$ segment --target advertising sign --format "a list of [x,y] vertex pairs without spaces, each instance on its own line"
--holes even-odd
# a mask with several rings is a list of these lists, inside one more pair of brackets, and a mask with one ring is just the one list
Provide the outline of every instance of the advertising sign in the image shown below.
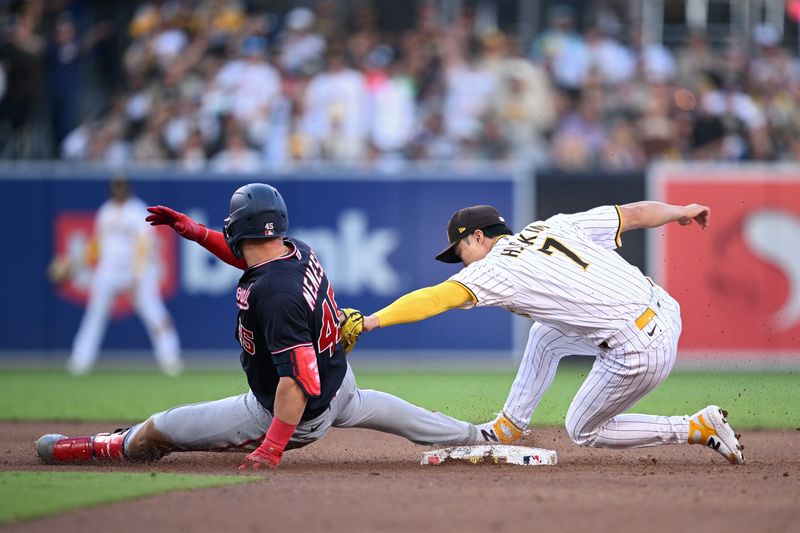
[[[515,199],[518,183],[510,173],[362,174],[302,174],[263,176],[228,176],[149,172],[129,175],[134,193],[149,205],[163,204],[184,212],[212,228],[220,230],[234,189],[246,183],[265,180],[279,188],[289,208],[289,234],[312,245],[335,287],[338,305],[374,312],[408,291],[445,281],[459,267],[435,262],[434,257],[446,244],[446,223],[453,212],[464,206],[491,203],[512,220],[520,213]],[[3,262],[2,289],[4,303],[0,325],[0,352],[68,352],[81,318],[92,273],[91,265],[84,262],[96,210],[108,197],[108,175],[74,172],[54,178],[47,173],[28,172],[24,175],[0,172],[0,203],[7,220],[15,222],[5,230],[4,244],[9,253]],[[161,290],[180,335],[182,346],[189,352],[237,350],[234,334],[236,309],[234,291],[241,272],[217,260],[198,244],[178,238],[171,230],[153,231],[158,243]],[[470,311],[453,311],[420,323],[394,327],[365,336],[359,348],[379,352],[405,352],[424,357],[504,356],[507,360],[513,345],[512,315],[495,308]],[[117,302],[103,342],[103,350],[150,350],[147,334],[123,295]],[[73,278],[57,288],[47,282],[45,274],[49,260],[64,253],[76,257],[78,268]]]
[[660,231],[654,230],[648,263],[654,276],[681,304],[683,323],[680,356],[736,358],[753,362],[783,360],[800,357],[800,166],[770,166],[748,165],[726,166],[658,166],[650,175],[650,198],[678,205],[698,203],[710,206],[712,215],[709,229],[703,232],[695,225],[684,227],[672,223]]

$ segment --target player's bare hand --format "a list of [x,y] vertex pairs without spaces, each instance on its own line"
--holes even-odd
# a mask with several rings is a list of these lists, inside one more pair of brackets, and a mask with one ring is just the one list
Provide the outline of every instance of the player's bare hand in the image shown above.
[[710,222],[711,212],[709,207],[698,204],[689,204],[684,207],[684,215],[678,219],[678,223],[683,226],[690,225],[694,221],[703,229],[708,229]]
[[277,468],[281,460],[282,452],[272,447],[265,447],[262,445],[248,455],[243,463],[239,466],[239,470],[247,470],[251,469],[255,470],[264,469],[273,469]]
[[47,273],[48,278],[53,284],[58,285],[64,282],[72,276],[74,271],[74,265],[71,259],[66,254],[53,259],[48,266]]
[[158,205],[149,207],[146,209],[151,214],[147,216],[145,220],[154,226],[163,225],[167,225],[171,227],[181,236],[189,240],[196,241],[202,241],[207,235],[207,231],[206,227],[196,222],[191,218],[183,213],[174,210],[165,206]]
[[380,322],[378,318],[374,315],[370,315],[364,317],[363,331],[367,332],[371,331],[380,327]]

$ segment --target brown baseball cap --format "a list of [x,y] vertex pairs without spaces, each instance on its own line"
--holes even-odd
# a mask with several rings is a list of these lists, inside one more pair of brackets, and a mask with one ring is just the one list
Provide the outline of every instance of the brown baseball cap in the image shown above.
[[436,260],[447,263],[458,263],[462,261],[455,253],[454,249],[459,240],[470,235],[476,230],[498,225],[504,225],[509,234],[513,232],[508,228],[504,219],[493,206],[487,205],[479,205],[461,209],[454,213],[449,221],[447,229],[448,240],[450,244],[440,253],[436,256]]

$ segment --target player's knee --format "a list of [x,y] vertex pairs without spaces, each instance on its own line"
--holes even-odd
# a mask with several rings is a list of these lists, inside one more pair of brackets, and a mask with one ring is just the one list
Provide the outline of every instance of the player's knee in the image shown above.
[[568,419],[566,425],[566,429],[570,439],[577,445],[590,447],[594,446],[598,433],[597,428],[583,424],[578,421]]
[[159,333],[164,333],[171,332],[175,329],[171,320],[169,316],[166,316],[157,322],[157,329]]
[[129,459],[136,461],[155,461],[176,450],[175,444],[165,435],[157,429],[155,427],[154,417],[150,417],[144,422],[128,440],[125,447],[126,454]]

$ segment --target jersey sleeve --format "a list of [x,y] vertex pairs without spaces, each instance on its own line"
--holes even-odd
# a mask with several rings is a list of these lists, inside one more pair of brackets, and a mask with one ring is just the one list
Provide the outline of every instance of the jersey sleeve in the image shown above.
[[93,224],[93,234],[96,239],[99,239],[105,231],[106,220],[107,216],[106,215],[107,211],[106,202],[100,207],[95,214]]
[[131,227],[134,231],[136,236],[135,249],[135,260],[140,267],[149,260],[155,258],[152,256],[156,240],[153,228],[147,223],[145,219],[147,215],[146,205],[139,199],[132,201],[129,213]]
[[559,215],[553,218],[561,217],[577,227],[592,241],[606,249],[613,250],[622,246],[621,237],[622,220],[619,208],[615,205],[607,205],[594,208],[588,211],[565,215]]
[[449,281],[455,282],[463,286],[472,294],[474,302],[468,302],[463,308],[501,305],[516,294],[516,291],[503,272],[485,259],[471,264],[449,278]]
[[436,315],[451,309],[462,307],[470,303],[474,303],[474,295],[462,284],[448,280],[437,285],[420,289],[404,295],[388,306],[374,313],[382,327],[419,321]]
[[136,226],[137,232],[141,235],[149,236],[152,232],[152,228],[149,223],[145,220],[148,214],[147,209],[147,205],[141,200],[137,199],[132,205],[131,214]]

